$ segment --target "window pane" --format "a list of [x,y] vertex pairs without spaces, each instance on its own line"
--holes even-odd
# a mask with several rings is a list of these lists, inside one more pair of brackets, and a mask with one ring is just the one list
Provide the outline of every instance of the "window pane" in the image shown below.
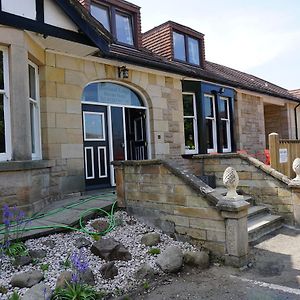
[[31,138],[32,152],[33,154],[36,153],[36,145],[35,138],[36,140],[35,131],[35,125],[36,127],[35,120],[35,107],[34,103],[30,102],[30,113],[31,129]]
[[133,33],[132,28],[131,17],[129,16],[124,15],[116,13],[116,31],[117,39],[119,42],[131,45],[133,45]]
[[3,90],[4,88],[4,77],[3,62],[3,53],[4,52],[0,51],[0,90]]
[[226,119],[230,119],[228,117],[228,110],[227,101],[229,100],[222,98],[221,97],[220,102],[219,108],[220,118]]
[[174,58],[179,60],[186,61],[185,43],[184,39],[184,35],[174,32],[173,33],[173,44],[174,54]]
[[184,119],[184,125],[185,143],[185,149],[188,150],[195,150],[194,130],[194,120],[191,118],[188,118]]
[[227,149],[228,147],[228,143],[227,128],[227,121],[223,120],[221,122],[222,129],[221,127],[222,132],[223,148]]
[[126,87],[117,84],[111,83],[92,83],[85,87],[82,97],[82,101],[89,102],[96,102],[112,104],[117,104],[135,106],[144,106],[143,102],[140,99],[137,94],[130,89]]
[[35,72],[35,68],[30,65],[28,65],[29,75],[29,97],[32,99],[36,100],[36,83]]
[[110,31],[109,17],[108,10],[107,8],[92,4],[91,7],[91,15],[95,18],[109,31]]
[[5,131],[4,114],[4,95],[2,94],[0,94],[0,153],[4,153],[6,152],[5,141]]
[[205,117],[210,117],[214,118],[213,102],[213,98],[206,96],[204,96],[204,98],[205,104],[204,102],[205,108]]
[[193,98],[193,95],[183,95],[183,102],[184,116],[194,116]]
[[207,145],[207,149],[212,149],[214,148],[213,139],[213,120],[207,119],[206,120],[206,133]]
[[84,125],[85,135],[85,139],[90,140],[105,140],[103,125],[104,120],[103,119],[103,114],[85,113],[84,116]]
[[189,61],[190,63],[198,65],[200,64],[199,61],[199,44],[198,40],[188,37],[188,45]]

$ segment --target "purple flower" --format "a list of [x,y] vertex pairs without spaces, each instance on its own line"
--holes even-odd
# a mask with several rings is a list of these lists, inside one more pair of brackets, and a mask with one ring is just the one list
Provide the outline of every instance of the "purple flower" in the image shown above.
[[81,250],[78,252],[74,252],[71,257],[71,261],[74,268],[78,273],[82,273],[86,271],[88,267],[88,262],[86,258],[82,252]]
[[7,228],[8,227],[9,227],[11,223],[11,222],[13,219],[14,215],[9,206],[5,204],[3,207],[3,222]]
[[78,283],[79,279],[78,281],[78,277],[77,274],[72,273],[71,283]]

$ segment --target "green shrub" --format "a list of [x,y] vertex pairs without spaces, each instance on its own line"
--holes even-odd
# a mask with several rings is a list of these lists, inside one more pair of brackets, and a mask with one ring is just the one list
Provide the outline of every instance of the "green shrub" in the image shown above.
[[40,268],[43,272],[48,271],[50,264],[48,263],[44,264],[42,264],[41,263]]
[[161,253],[159,252],[161,252],[159,248],[151,248],[148,252],[148,254],[153,255],[157,255]]
[[15,291],[14,291],[12,295],[7,299],[10,300],[20,300],[21,298],[19,294]]

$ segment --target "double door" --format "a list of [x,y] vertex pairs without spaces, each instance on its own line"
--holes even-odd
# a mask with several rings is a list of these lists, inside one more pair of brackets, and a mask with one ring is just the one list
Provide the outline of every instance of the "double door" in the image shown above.
[[94,189],[103,187],[107,187],[115,185],[114,174],[114,170],[110,163],[116,160],[143,160],[148,158],[147,152],[146,123],[146,118],[145,109],[139,109],[123,107],[83,104],[82,108],[83,114],[83,135],[85,170],[85,180],[87,189]]

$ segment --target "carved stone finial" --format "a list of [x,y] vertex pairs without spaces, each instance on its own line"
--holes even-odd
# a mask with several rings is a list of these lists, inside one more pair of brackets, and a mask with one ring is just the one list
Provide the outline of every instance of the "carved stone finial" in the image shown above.
[[223,182],[228,191],[225,197],[225,198],[230,199],[236,199],[241,197],[237,194],[236,189],[237,187],[239,182],[239,178],[237,173],[235,169],[231,167],[227,167],[223,175]]
[[300,184],[300,158],[296,158],[293,162],[292,167],[295,173],[296,173],[296,177],[291,181],[296,182],[298,183],[296,184]]

